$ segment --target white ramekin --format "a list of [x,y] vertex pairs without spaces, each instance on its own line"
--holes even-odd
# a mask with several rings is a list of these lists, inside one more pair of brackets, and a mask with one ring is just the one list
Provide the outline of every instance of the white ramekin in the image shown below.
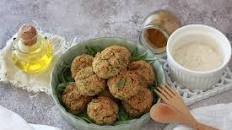
[[[191,24],[193,25],[190,25],[184,26],[178,29],[169,37],[166,50],[167,52],[167,58],[171,71],[171,75],[176,81],[185,86],[191,90],[196,89],[205,90],[209,89],[212,85],[219,81],[220,78],[225,68],[228,64],[230,60],[231,54],[231,46],[229,41],[226,37],[226,36],[216,29],[205,25]],[[208,71],[194,71],[186,68],[177,63],[172,56],[172,50],[173,48],[178,42],[181,38],[187,38],[189,37],[191,39],[192,34],[205,34],[203,35],[207,38],[208,37],[212,38],[216,40],[217,45],[223,54],[224,57],[222,65],[215,69]]]

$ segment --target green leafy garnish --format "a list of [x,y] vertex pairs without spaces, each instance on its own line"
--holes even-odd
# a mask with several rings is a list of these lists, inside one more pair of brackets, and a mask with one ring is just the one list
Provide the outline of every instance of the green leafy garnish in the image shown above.
[[93,122],[89,117],[86,112],[82,113],[81,113],[77,115],[77,118],[80,118],[88,123],[93,123]]
[[71,84],[69,83],[62,83],[58,85],[57,88],[57,93],[62,94],[66,88],[68,84]]
[[143,60],[149,62],[150,63],[155,61],[156,60],[158,59],[155,57],[149,57],[148,52],[142,53],[144,54],[139,53],[139,49],[136,47],[132,52],[131,59],[129,60],[134,61]]
[[120,103],[119,108],[120,108],[118,114],[118,122],[115,123],[120,124],[123,122],[125,123],[132,119],[130,116],[129,118],[129,116],[126,112],[121,104]]
[[147,53],[142,53],[144,54],[139,54],[132,57],[131,59],[132,61],[145,60],[147,56]]
[[86,52],[88,54],[94,56],[99,52],[103,50],[102,47],[98,46],[85,46]]
[[60,82],[61,83],[74,82],[74,79],[72,78],[71,71],[71,66],[64,63],[62,63],[64,64],[60,66],[62,69],[59,75],[58,74],[58,78]]
[[150,91],[154,92],[153,91],[157,88],[156,87],[155,85],[150,85],[149,87]]

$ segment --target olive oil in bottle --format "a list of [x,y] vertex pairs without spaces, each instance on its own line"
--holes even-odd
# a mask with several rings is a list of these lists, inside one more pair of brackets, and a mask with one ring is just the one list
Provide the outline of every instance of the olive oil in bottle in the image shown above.
[[53,58],[53,49],[52,45],[49,40],[37,32],[36,28],[30,25],[23,25],[19,30],[17,38],[13,41],[11,57],[13,62],[18,68],[27,73],[37,73],[46,71],[48,69]]

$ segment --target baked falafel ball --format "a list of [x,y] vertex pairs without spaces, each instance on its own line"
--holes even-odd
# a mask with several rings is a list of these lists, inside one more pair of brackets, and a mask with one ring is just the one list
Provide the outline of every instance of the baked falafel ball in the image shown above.
[[117,116],[119,109],[117,105],[112,99],[108,97],[101,96],[96,99],[93,99],[88,105],[87,109],[87,113],[90,118],[95,121],[96,124],[103,125],[108,125],[112,124],[117,120]]
[[153,84],[155,80],[155,74],[152,66],[148,63],[142,60],[138,61],[135,61],[130,63],[128,67],[128,70],[133,71],[134,71],[139,75],[140,75],[142,79],[141,78],[142,84],[146,84],[146,86]]
[[76,86],[75,83],[72,83],[68,85],[67,86],[64,92],[63,93],[62,97],[62,101],[66,107],[71,113],[76,114],[77,114],[86,110],[87,106],[87,104],[91,101],[92,97],[86,96],[81,95],[78,91]]
[[108,80],[107,84],[112,95],[116,98],[121,100],[125,100],[137,94],[142,86],[141,85],[140,80],[140,76],[138,76],[135,72],[131,71],[126,71],[122,72],[119,72],[121,73],[113,77]]
[[126,47],[115,45],[105,48],[102,52],[96,54],[95,58],[94,58],[92,66],[93,66],[93,71],[100,77],[104,79],[108,79],[118,74],[119,72],[127,67],[129,63],[129,59],[131,55],[131,53]]
[[134,96],[133,96],[127,100],[122,101],[123,106],[128,114],[130,115],[128,116],[134,117],[138,117],[145,113],[149,112],[152,105],[153,100],[153,96],[151,91],[149,89],[145,88],[141,88],[139,92]]
[[73,61],[72,60],[71,69],[72,76],[74,79],[77,73],[78,72],[83,68],[90,66],[92,66],[93,58],[92,56],[86,54],[82,54],[82,55],[75,57]]
[[77,88],[80,94],[88,96],[94,96],[98,94],[104,90],[106,86],[106,81],[103,79],[97,76],[93,71],[92,67],[87,67],[82,69],[76,74],[75,81],[76,85],[78,86]]

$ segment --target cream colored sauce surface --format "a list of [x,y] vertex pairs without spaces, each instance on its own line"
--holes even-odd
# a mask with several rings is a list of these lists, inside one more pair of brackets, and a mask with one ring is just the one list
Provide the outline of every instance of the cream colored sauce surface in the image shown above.
[[174,48],[172,52],[173,58],[174,56],[175,61],[184,67],[191,70],[198,71],[207,71],[212,70],[220,66],[223,62],[223,56],[217,48],[209,44],[199,43],[191,43],[189,44],[185,44],[179,47]]

